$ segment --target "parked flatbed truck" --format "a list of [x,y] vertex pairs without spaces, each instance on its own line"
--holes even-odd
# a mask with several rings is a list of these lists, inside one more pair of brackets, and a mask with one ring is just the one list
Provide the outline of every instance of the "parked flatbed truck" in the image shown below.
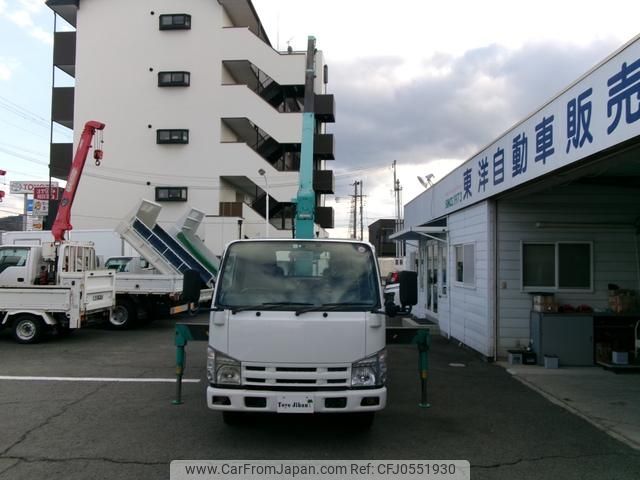
[[61,244],[49,242],[39,246],[0,246],[0,328],[10,328],[15,340],[21,343],[34,343],[40,340],[47,329],[55,328],[62,332],[79,328],[94,319],[103,320],[105,316],[110,316],[115,300],[115,272],[95,269],[95,253],[91,245],[67,242]]

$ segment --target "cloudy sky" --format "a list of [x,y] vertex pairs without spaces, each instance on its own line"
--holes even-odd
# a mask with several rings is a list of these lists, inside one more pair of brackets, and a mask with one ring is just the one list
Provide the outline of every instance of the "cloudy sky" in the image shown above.
[[[422,0],[323,0],[253,0],[274,47],[305,50],[307,35],[316,35],[318,48],[323,51],[330,70],[329,93],[336,94],[336,124],[329,128],[336,136],[336,161],[329,164],[336,171],[336,236],[345,236],[349,213],[349,198],[354,180],[364,180],[366,223],[394,215],[391,164],[396,159],[404,203],[423,189],[415,176],[433,174],[439,179],[640,32],[637,21],[640,11],[638,1],[603,2],[568,0],[517,2],[464,0],[441,2]],[[8,191],[8,180],[34,180],[46,178],[49,129],[46,120],[50,115],[51,56],[53,15],[42,0],[0,0],[0,169],[8,171],[4,190]],[[0,206],[0,215],[20,210],[19,199],[7,198]],[[70,139],[70,132],[55,126],[54,137],[58,141]],[[68,81],[60,75],[57,83]]]

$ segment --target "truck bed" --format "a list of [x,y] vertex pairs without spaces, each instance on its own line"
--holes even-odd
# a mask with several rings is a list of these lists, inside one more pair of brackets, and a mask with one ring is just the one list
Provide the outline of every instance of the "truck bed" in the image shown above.
[[4,287],[0,288],[0,311],[21,310],[43,310],[49,312],[69,312],[72,302],[71,289],[57,286],[30,286],[28,287]]
[[181,294],[183,287],[183,276],[176,274],[150,274],[122,273],[118,272],[116,275],[116,293],[121,294],[125,293],[130,294]]

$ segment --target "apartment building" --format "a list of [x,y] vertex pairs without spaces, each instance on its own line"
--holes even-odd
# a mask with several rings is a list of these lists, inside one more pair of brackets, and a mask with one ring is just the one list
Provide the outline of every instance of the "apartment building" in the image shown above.
[[[163,205],[161,222],[171,223],[183,215],[188,205],[206,212],[206,221],[199,233],[212,250],[219,253],[226,242],[239,237],[265,237],[286,237],[291,237],[300,163],[306,51],[275,51],[250,0],[135,0],[47,0],[47,5],[76,30],[55,32],[53,65],[75,78],[74,87],[53,87],[51,120],[73,129],[76,146],[85,121],[98,120],[105,123],[102,165],[96,166],[88,159],[72,212],[74,228],[112,228],[145,197]],[[323,196],[334,192],[334,173],[324,167],[327,161],[334,159],[334,141],[325,124],[334,121],[334,96],[326,94],[327,71],[321,51],[316,51],[314,172],[313,183],[316,194],[316,234],[322,237],[333,224],[333,208],[323,206]],[[51,176],[65,180],[75,147],[70,144],[51,144]]]

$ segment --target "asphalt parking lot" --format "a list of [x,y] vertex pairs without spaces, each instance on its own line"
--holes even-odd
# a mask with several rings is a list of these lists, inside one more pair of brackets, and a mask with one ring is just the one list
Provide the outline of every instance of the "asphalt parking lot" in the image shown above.
[[[356,430],[339,418],[258,416],[235,428],[223,424],[221,416],[208,410],[204,401],[206,344],[197,342],[188,345],[186,378],[200,381],[184,384],[183,405],[172,405],[174,384],[160,380],[174,377],[173,320],[160,320],[140,329],[121,332],[97,329],[86,329],[36,345],[15,345],[7,331],[0,334],[0,479],[156,479],[169,477],[169,461],[178,459],[466,459],[472,462],[472,479],[638,479],[640,470],[640,454],[527,388],[501,368],[484,362],[473,354],[435,336],[430,358],[429,410],[418,408],[419,387],[415,346],[389,346],[389,403],[369,431]],[[16,376],[58,377],[59,379],[17,380]],[[59,377],[81,377],[87,380],[69,382]],[[132,379],[126,382],[95,379]]]

